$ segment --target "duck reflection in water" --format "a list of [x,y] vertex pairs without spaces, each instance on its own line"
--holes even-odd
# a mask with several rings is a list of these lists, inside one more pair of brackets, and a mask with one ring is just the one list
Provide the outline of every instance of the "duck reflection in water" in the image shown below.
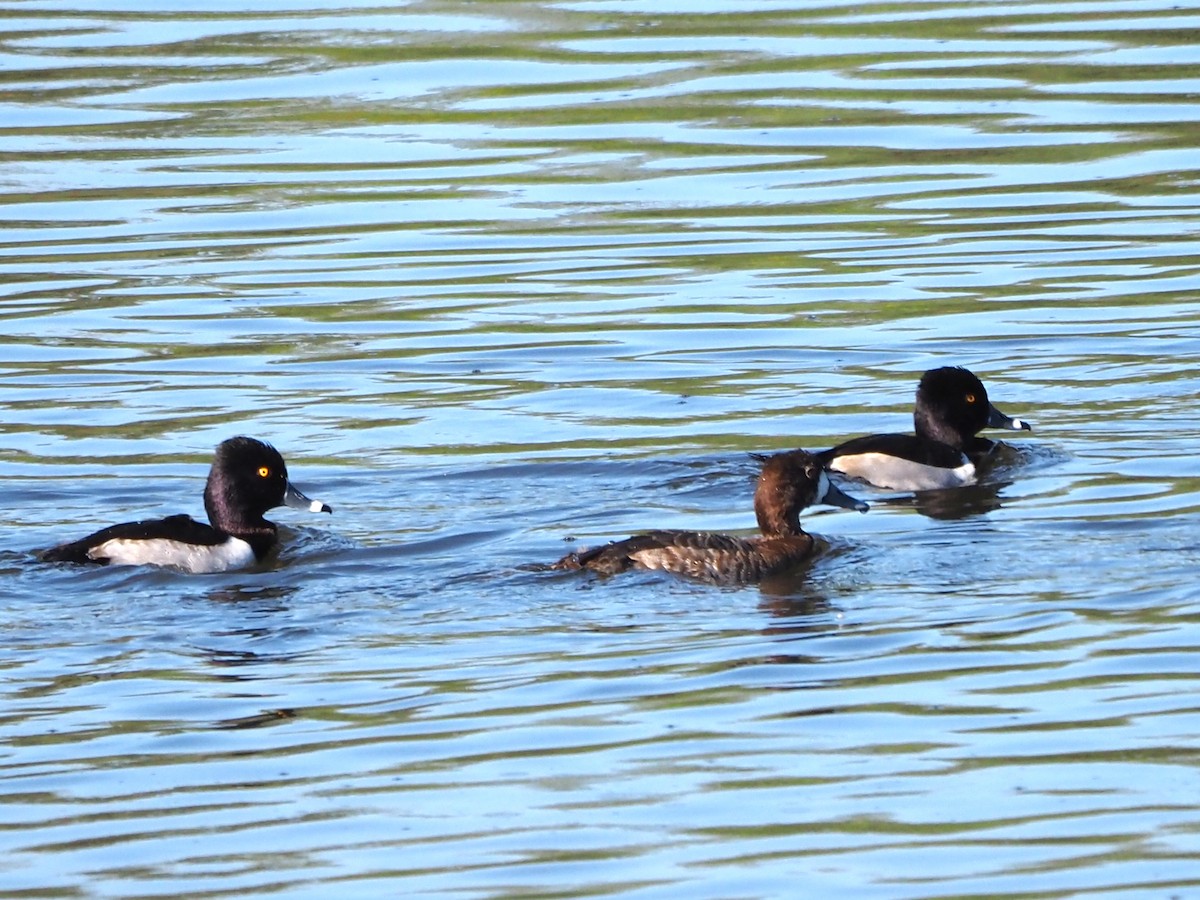
[[866,512],[867,504],[848,496],[833,484],[815,456],[801,449],[770,456],[765,462],[757,484],[754,503],[761,536],[745,538],[701,532],[664,530],[654,531],[584,551],[571,552],[551,566],[563,570],[588,570],[605,576],[633,569],[658,570],[714,583],[729,584],[759,582],[793,568],[813,556],[818,542],[801,528],[798,514],[809,505],[824,503]]

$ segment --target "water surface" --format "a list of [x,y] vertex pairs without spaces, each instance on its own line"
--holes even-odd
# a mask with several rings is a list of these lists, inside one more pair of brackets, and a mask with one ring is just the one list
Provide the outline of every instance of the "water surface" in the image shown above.
[[[6,896],[796,897],[1185,897],[1200,890],[1197,620],[1200,354],[1197,9],[1161,2],[930,3],[656,2],[305,4],[261,11],[224,3],[164,8],[101,1],[15,3],[0,14],[0,629],[0,883]],[[915,497],[862,488],[869,515],[815,508],[804,519],[831,547],[806,570],[760,587],[715,588],[641,574],[603,581],[535,569],[572,548],[659,526],[751,532],[752,451],[823,446],[868,431],[907,429],[919,373],[941,364],[966,365],[983,377],[997,406],[1034,423],[973,489]],[[268,438],[284,451],[297,485],[335,506],[332,520],[282,510],[283,551],[259,571],[212,576],[32,566],[27,552],[114,521],[200,509],[211,448],[235,432]]]

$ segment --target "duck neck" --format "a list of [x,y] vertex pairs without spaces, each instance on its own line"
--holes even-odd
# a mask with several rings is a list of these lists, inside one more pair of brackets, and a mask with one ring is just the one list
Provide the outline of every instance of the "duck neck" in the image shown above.
[[756,496],[755,507],[756,517],[760,530],[764,536],[774,537],[779,536],[791,536],[803,534],[799,521],[799,512],[795,510],[787,511],[777,503],[770,503],[767,498]]
[[277,528],[275,524],[267,520],[260,514],[240,514],[234,511],[234,506],[217,493],[210,489],[205,490],[204,503],[209,522],[215,529],[243,540],[250,544],[257,557],[261,558],[273,546],[277,539]]
[[964,447],[964,438],[958,429],[942,421],[925,410],[919,409],[914,412],[914,430],[918,437],[941,442],[961,451]]

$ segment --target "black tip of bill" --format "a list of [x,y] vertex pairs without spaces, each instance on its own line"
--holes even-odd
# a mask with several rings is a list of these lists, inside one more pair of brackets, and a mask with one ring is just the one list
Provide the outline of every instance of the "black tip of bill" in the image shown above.
[[296,488],[289,482],[286,488],[283,503],[289,507],[304,510],[315,513],[323,512],[332,514],[332,507],[318,500],[312,500]]
[[827,485],[822,501],[828,504],[864,513],[869,510],[869,505],[865,502],[846,494],[831,481]]
[[989,412],[987,427],[1017,431],[1032,431],[1032,427],[1029,422],[1018,418],[1013,418],[1006,415],[993,406],[991,406]]

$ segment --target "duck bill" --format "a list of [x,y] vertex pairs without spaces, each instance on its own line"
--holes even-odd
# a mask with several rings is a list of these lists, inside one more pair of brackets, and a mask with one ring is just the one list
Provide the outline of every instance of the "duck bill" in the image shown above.
[[864,513],[869,510],[868,504],[846,494],[831,481],[823,472],[822,477],[825,482],[825,491],[818,501],[831,505],[853,510]]
[[1031,424],[1021,419],[1009,417],[1003,413],[994,406],[989,404],[989,417],[987,423],[987,427],[992,428],[1018,431],[1024,430],[1032,431]]
[[332,513],[331,507],[318,500],[312,500],[292,485],[289,480],[286,488],[284,498],[284,506],[316,513],[321,512]]

